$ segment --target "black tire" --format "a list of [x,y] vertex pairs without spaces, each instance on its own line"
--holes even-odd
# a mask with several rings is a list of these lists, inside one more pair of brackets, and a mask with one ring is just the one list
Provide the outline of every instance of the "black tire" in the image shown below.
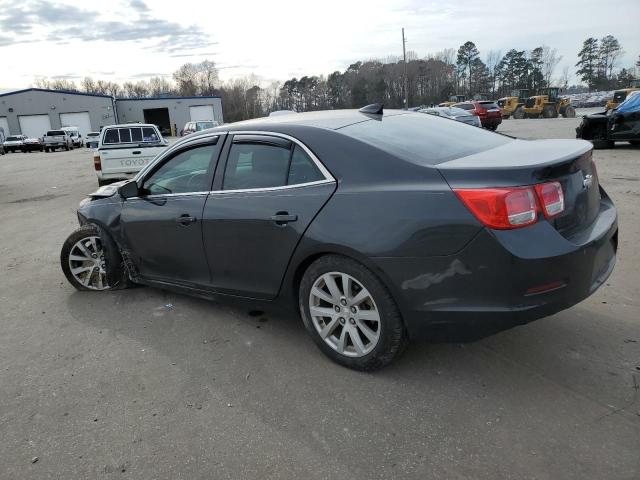
[[590,141],[594,144],[594,149],[609,149],[614,148],[615,144],[615,142],[610,140],[598,139],[593,139]]
[[554,107],[550,105],[548,105],[543,108],[542,115],[545,118],[553,118],[557,117],[557,114]]
[[111,180],[99,179],[98,180],[98,186],[104,186],[109,184],[113,182]]
[[[107,233],[103,232],[95,225],[88,224],[79,228],[69,235],[63,244],[60,257],[61,266],[66,278],[73,287],[81,291],[102,291],[122,289],[129,287],[130,283],[129,277],[121,255],[117,246]],[[69,256],[73,247],[78,241],[91,236],[99,236],[101,241],[104,254],[105,267],[108,287],[103,290],[97,290],[88,288],[77,280],[72,273],[69,260]]]
[[525,116],[524,112],[522,108],[523,107],[517,107],[515,111],[514,111],[512,115],[513,119],[523,119]]
[[569,106],[566,107],[563,113],[564,118],[575,118],[576,116],[576,111],[574,107],[569,105]]
[[[371,371],[379,369],[391,363],[404,349],[407,343],[407,336],[400,312],[393,298],[388,290],[375,274],[366,267],[350,258],[338,255],[328,255],[320,258],[312,263],[305,272],[300,283],[298,299],[301,314],[305,327],[320,350],[337,363],[346,367],[362,371]],[[350,357],[340,354],[326,343],[320,336],[311,319],[309,308],[309,298],[313,284],[319,277],[328,272],[341,272],[350,275],[363,285],[370,293],[380,313],[380,335],[378,341],[373,350],[361,357]]]
[[630,140],[629,143],[634,146],[640,146],[640,140]]

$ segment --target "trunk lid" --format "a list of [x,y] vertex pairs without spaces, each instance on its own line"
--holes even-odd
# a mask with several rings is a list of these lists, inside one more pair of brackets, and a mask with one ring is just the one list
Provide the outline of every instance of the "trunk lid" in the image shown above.
[[[577,140],[515,140],[502,146],[439,164],[437,168],[452,188],[475,188],[529,186],[545,182],[558,181],[562,186],[565,205],[564,212],[548,220],[558,231],[568,238],[589,226],[599,214],[601,198],[597,174],[592,158],[592,145],[588,142]],[[539,217],[544,221],[541,211]]]

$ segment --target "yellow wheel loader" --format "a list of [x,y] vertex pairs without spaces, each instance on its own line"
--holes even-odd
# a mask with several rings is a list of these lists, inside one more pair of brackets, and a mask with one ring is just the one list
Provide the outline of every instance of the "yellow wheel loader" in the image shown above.
[[569,98],[560,98],[559,93],[560,89],[555,87],[547,88],[542,90],[540,95],[533,96],[526,99],[522,110],[525,118],[556,118],[560,115],[566,118],[575,118],[576,113],[575,108],[571,106]]
[[448,101],[443,102],[438,105],[438,107],[449,107],[457,103],[460,103],[465,101],[467,96],[463,95],[451,95]]
[[606,105],[606,110],[610,110],[614,109],[627,98],[628,94],[634,91],[640,90],[640,79],[630,81],[631,85],[627,88],[615,91],[614,94],[613,99],[609,100]]
[[525,100],[528,96],[528,89],[519,89],[511,91],[511,96],[508,96],[498,99],[497,103],[501,111],[503,120],[512,117],[516,119],[525,118],[522,109]]

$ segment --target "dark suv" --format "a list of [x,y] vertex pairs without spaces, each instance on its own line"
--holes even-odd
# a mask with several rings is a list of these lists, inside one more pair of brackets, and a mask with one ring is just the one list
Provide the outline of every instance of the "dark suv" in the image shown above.
[[495,131],[502,122],[502,115],[499,107],[495,101],[467,101],[453,105],[453,107],[464,109],[479,117],[481,121],[482,127]]

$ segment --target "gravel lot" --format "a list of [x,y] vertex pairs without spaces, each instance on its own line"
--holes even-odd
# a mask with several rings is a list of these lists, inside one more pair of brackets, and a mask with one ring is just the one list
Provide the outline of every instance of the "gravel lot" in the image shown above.
[[[473,343],[413,344],[393,366],[375,374],[356,373],[333,364],[316,349],[297,318],[271,312],[253,317],[246,308],[215,303],[148,288],[98,294],[76,292],[65,280],[58,261],[61,242],[76,226],[75,209],[82,196],[97,186],[88,149],[53,153],[11,154],[0,158],[1,283],[0,292],[0,478],[266,479],[391,478],[640,479],[640,186],[640,148],[620,144],[613,150],[594,153],[601,181],[619,208],[620,248],[617,267],[606,285],[583,303],[551,317]],[[579,119],[506,120],[498,131],[525,138],[572,138]]]

